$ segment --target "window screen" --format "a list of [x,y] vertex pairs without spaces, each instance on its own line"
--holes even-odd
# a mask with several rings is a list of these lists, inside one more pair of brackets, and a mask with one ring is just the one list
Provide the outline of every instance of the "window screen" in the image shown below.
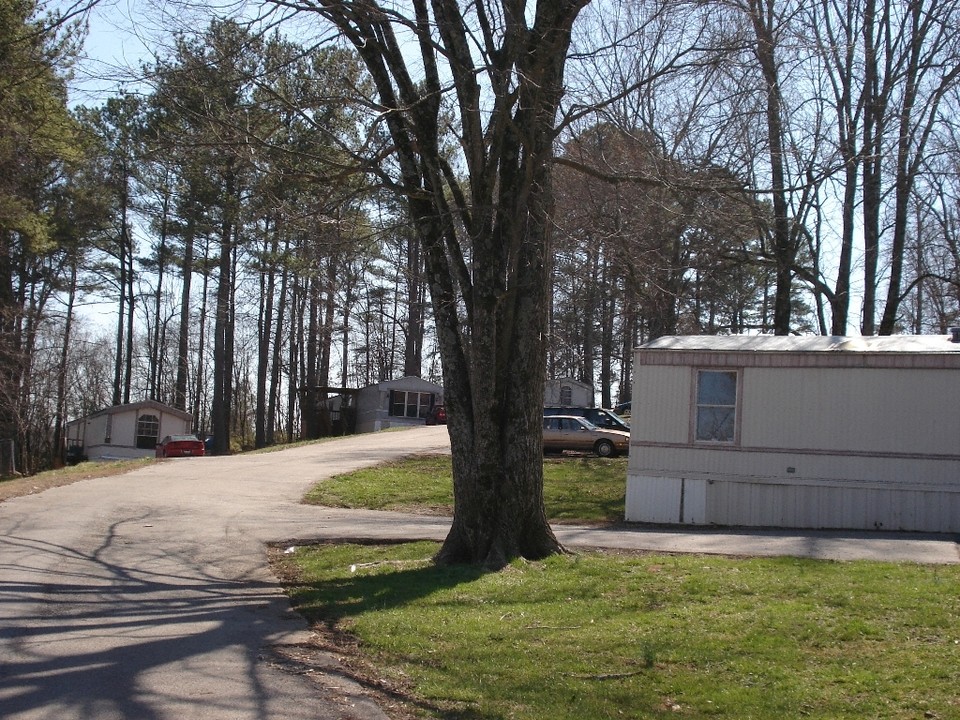
[[698,371],[697,378],[696,427],[696,441],[731,442],[735,441],[737,385],[738,374],[734,371]]

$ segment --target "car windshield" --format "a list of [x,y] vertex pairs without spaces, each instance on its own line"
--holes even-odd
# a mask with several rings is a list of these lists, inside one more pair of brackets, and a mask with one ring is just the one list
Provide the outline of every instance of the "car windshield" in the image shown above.
[[198,437],[191,435],[175,435],[170,437],[170,441],[173,442],[198,441]]
[[578,419],[586,429],[591,430],[599,430],[600,428],[592,423],[588,420],[584,418],[578,418]]

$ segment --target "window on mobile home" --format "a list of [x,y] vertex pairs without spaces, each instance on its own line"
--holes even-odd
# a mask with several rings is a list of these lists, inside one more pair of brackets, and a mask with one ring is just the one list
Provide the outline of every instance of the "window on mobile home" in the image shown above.
[[736,421],[737,371],[712,371],[702,370],[697,372],[696,417],[696,432],[695,439],[699,441],[731,443],[735,441]]
[[395,417],[418,418],[425,418],[434,403],[434,393],[407,391],[394,391],[390,394],[390,415]]
[[137,426],[136,447],[139,449],[155,449],[159,438],[159,419],[156,415],[148,414],[143,414],[138,417]]

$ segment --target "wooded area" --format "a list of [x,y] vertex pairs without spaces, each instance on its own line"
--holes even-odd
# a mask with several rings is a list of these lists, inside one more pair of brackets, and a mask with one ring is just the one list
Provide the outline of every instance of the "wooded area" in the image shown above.
[[[96,106],[74,106],[68,94],[70,66],[83,40],[84,6],[58,16],[31,0],[0,0],[0,440],[15,439],[18,470],[29,473],[57,463],[65,421],[119,402],[152,398],[194,413],[197,432],[213,434],[216,451],[262,446],[316,435],[314,387],[357,387],[406,374],[446,381],[453,417],[490,427],[506,415],[528,424],[538,417],[534,376],[571,377],[593,384],[604,407],[630,398],[632,347],[667,333],[940,333],[958,321],[958,94],[960,9],[957,2],[872,0],[719,0],[691,2],[375,2],[265,3],[258,19],[211,17],[204,28],[180,32],[118,93]],[[502,443],[477,426],[458,426],[472,442]]]

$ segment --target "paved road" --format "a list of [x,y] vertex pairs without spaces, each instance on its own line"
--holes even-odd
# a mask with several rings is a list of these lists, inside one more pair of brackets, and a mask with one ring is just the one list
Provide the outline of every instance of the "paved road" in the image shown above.
[[[449,451],[445,427],[362,436],[268,454],[169,461],[121,476],[84,481],[0,504],[0,718],[11,720],[135,719],[140,720],[282,720],[381,719],[387,717],[338,668],[332,658],[310,658],[331,664],[319,679],[294,661],[310,636],[302,620],[291,612],[266,563],[264,543],[299,538],[444,538],[450,521],[402,514],[328,510],[298,504],[304,490],[323,477],[417,451]],[[944,563],[960,562],[956,544],[947,538],[872,534],[675,531],[631,528],[618,530],[563,526],[556,529],[562,542],[571,546],[620,547],[661,551],[764,555],[799,555],[841,559],[858,557]]]

